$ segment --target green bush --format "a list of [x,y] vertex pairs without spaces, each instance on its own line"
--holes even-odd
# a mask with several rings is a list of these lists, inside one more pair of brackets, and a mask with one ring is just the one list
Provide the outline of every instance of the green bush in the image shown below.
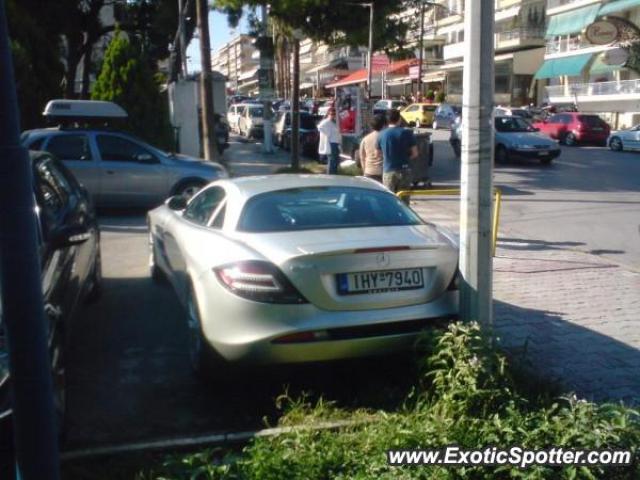
[[435,97],[435,101],[438,103],[444,103],[446,98],[446,94],[442,91],[438,91]]
[[[437,333],[425,340],[432,353],[424,359],[422,380],[398,411],[347,411],[335,408],[324,400],[310,406],[303,400],[289,400],[289,411],[281,420],[282,425],[311,425],[350,417],[357,423],[338,430],[299,430],[269,438],[257,438],[240,453],[220,454],[220,450],[169,456],[156,472],[140,473],[139,479],[285,479],[289,480],[370,479],[627,479],[640,479],[637,451],[640,444],[639,413],[621,405],[589,403],[572,397],[556,398],[544,389],[533,389],[527,385],[527,377],[510,367],[505,356],[490,346],[477,324],[455,323],[445,332]],[[588,449],[621,448],[634,450],[635,464],[630,467],[548,467],[538,466],[522,469],[510,465],[490,467],[448,467],[434,466],[392,467],[387,464],[387,449],[440,448],[452,444],[465,448],[483,448],[488,446],[538,448],[555,446]]]
[[160,90],[162,82],[162,77],[154,73],[149,63],[138,44],[117,30],[106,51],[104,61],[92,92],[92,99],[99,100],[113,101],[125,109],[128,113],[127,124],[129,129],[132,133],[157,146],[168,150],[174,150],[173,131],[169,122],[168,103],[165,95]]

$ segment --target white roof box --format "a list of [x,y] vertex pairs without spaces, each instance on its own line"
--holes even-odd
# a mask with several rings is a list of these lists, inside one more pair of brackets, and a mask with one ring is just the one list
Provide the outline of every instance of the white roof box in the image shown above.
[[97,119],[108,119],[125,118],[128,116],[125,110],[116,103],[105,101],[75,100],[57,99],[48,102],[43,112],[43,116],[51,118]]

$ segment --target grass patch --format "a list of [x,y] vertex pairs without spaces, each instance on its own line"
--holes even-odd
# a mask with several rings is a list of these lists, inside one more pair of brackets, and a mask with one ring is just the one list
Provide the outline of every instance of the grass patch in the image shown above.
[[[476,324],[455,323],[446,331],[436,331],[423,341],[429,353],[421,362],[421,379],[398,408],[387,410],[345,409],[323,399],[310,401],[304,396],[295,399],[283,394],[278,400],[286,411],[280,422],[281,426],[302,425],[306,426],[350,418],[361,423],[334,431],[300,430],[274,437],[256,439],[240,451],[212,449],[190,454],[174,454],[166,457],[154,467],[149,466],[135,477],[139,480],[204,479],[238,480],[261,479],[313,480],[338,479],[595,479],[640,479],[640,469],[637,455],[640,444],[639,412],[619,404],[596,404],[569,397],[559,397],[542,382],[531,383],[521,369],[512,367],[504,354],[493,348]],[[391,467],[387,464],[386,450],[393,448],[406,449],[439,448],[452,444],[465,448],[484,448],[488,446],[538,448],[555,446],[574,449],[633,449],[635,462],[631,467],[549,467],[537,466],[521,469],[512,466],[443,468],[439,466]]]

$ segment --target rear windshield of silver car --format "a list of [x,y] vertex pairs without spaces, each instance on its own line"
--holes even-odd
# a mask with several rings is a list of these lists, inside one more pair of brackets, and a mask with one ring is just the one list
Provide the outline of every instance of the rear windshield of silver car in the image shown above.
[[273,191],[257,195],[249,200],[242,211],[237,230],[247,232],[279,232],[324,229],[414,225],[423,224],[422,220],[397,197],[387,192],[353,187],[307,187]]

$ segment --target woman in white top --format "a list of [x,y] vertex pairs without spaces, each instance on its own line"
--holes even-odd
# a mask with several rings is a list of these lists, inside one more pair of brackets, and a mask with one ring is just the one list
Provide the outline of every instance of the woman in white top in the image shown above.
[[327,117],[318,124],[319,136],[319,145],[318,150],[321,160],[327,160],[327,174],[337,174],[339,160],[340,144],[341,138],[339,129],[336,120],[336,112],[334,108],[330,108],[328,112]]

